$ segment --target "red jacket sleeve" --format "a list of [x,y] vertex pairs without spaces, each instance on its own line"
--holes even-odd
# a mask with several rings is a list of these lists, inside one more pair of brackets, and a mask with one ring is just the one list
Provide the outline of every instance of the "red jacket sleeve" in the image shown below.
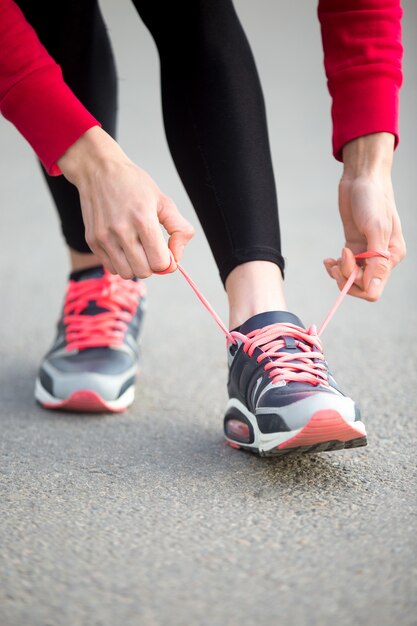
[[12,123],[31,145],[49,173],[55,175],[61,173],[55,161],[89,128],[100,124],[82,105],[63,80],[61,69],[50,56],[40,42],[35,32],[26,20],[17,5],[11,0],[0,0],[0,112]]
[[324,62],[329,90],[332,100],[333,142],[333,153],[336,159],[342,162],[342,149],[347,142],[360,136],[377,132],[389,132],[395,135],[395,147],[399,140],[398,118],[399,114],[399,94],[402,83],[402,60],[403,52],[401,27],[402,11],[399,0],[319,0],[318,15],[320,21],[324,54]]

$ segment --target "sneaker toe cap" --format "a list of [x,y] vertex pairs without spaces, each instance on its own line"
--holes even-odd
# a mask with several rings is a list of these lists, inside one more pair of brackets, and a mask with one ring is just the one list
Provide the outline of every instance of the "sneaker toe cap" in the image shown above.
[[290,431],[302,428],[316,412],[330,409],[338,412],[342,418],[348,422],[354,422],[359,414],[359,410],[351,398],[324,391],[312,391],[285,395],[273,393],[266,394],[256,408],[256,417],[260,431],[265,433]]

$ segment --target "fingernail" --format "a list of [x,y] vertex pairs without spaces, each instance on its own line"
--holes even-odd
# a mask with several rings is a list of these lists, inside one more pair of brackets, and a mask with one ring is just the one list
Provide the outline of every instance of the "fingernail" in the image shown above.
[[380,292],[382,282],[381,279],[377,278],[373,278],[370,282],[368,290],[368,294],[372,297],[378,296]]

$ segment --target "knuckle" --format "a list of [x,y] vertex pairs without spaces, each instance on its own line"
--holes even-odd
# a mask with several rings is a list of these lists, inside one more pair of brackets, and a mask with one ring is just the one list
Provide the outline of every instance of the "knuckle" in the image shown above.
[[94,243],[97,245],[103,246],[107,244],[109,240],[109,234],[107,230],[99,230],[94,233],[93,238]]
[[168,269],[169,266],[170,265],[163,261],[163,262],[159,261],[152,263],[151,268],[152,272],[156,273],[161,272],[163,272]]
[[149,214],[141,212],[137,212],[135,215],[134,220],[135,225],[139,232],[148,234],[153,228],[154,223]]
[[195,230],[193,226],[191,224],[187,224],[184,229],[184,234],[187,239],[191,239],[195,234]]
[[124,239],[128,237],[130,230],[127,224],[122,223],[119,223],[112,225],[110,229],[112,234],[116,236],[116,237],[120,239]]
[[161,198],[161,204],[166,208],[174,210],[177,210],[177,207],[173,199],[168,196],[164,195],[162,195]]
[[137,258],[132,258],[130,261],[130,266],[133,273],[134,277],[140,278],[142,279],[150,277],[152,275],[152,271],[147,262],[144,262]]
[[85,240],[88,246],[92,249],[95,247],[96,241],[94,237],[91,232],[85,232]]
[[379,258],[377,262],[375,264],[375,271],[379,274],[385,275],[390,269],[391,265],[390,260],[385,258]]
[[149,278],[152,274],[153,273],[148,270],[144,270],[142,269],[138,271],[137,270],[135,274],[138,278],[143,279]]
[[120,277],[126,280],[131,279],[134,277],[134,273],[131,271],[123,269],[123,270],[119,272]]

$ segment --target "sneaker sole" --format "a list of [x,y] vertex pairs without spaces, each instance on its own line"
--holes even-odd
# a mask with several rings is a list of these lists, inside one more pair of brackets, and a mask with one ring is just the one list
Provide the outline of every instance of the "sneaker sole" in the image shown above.
[[255,437],[255,441],[249,444],[236,441],[225,435],[226,442],[234,448],[251,451],[262,456],[282,456],[294,453],[307,453],[339,450],[367,446],[367,440],[365,426],[361,421],[351,422],[346,421],[338,411],[331,409],[320,410],[315,412],[305,426],[297,430],[271,434],[263,434],[258,428],[255,416],[249,412],[243,404],[234,399],[232,405],[235,410],[240,403],[239,411],[251,422]]
[[111,401],[103,399],[97,392],[90,390],[78,390],[65,399],[55,398],[45,390],[38,379],[35,388],[35,397],[37,401],[43,408],[51,410],[60,410],[72,412],[91,413],[120,413],[126,411],[133,402],[135,394],[135,389],[134,385],[128,388],[118,399]]

